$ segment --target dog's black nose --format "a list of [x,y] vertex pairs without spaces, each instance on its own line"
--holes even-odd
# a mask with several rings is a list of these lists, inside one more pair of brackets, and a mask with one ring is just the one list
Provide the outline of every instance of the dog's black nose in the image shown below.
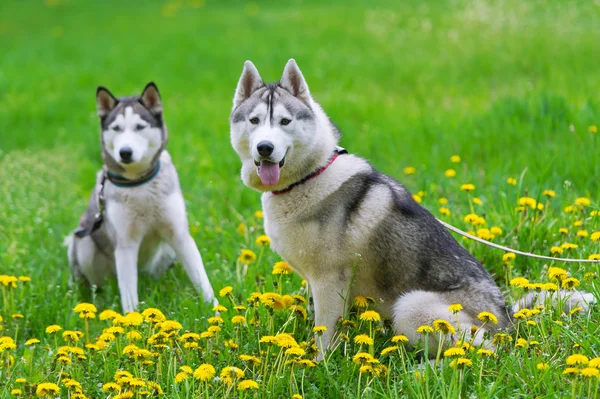
[[122,161],[126,163],[132,160],[133,150],[129,147],[124,147],[119,150],[119,154],[121,158]]
[[269,141],[264,140],[260,142],[259,142],[257,146],[258,153],[263,157],[267,157],[271,155],[274,149],[274,144]]

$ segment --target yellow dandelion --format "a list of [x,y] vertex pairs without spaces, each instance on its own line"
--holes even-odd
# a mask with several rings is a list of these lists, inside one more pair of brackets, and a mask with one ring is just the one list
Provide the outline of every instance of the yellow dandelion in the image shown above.
[[450,157],[450,161],[453,163],[460,163],[461,161],[461,157],[458,155],[453,155]]
[[456,332],[455,328],[453,327],[451,323],[447,321],[442,319],[439,319],[432,322],[433,326],[436,332],[439,332],[445,334],[455,334]]
[[36,339],[37,338],[34,338],[27,340],[25,343],[26,346],[32,346],[36,344],[40,343],[40,340]]
[[367,310],[360,315],[360,320],[364,321],[375,322],[380,320],[381,318],[380,314],[378,312],[371,310]]
[[240,382],[237,386],[238,390],[242,391],[254,389],[258,389],[259,385],[256,381],[248,379],[249,380],[244,380]]
[[398,343],[398,342],[402,343],[406,343],[408,342],[408,338],[404,335],[395,335],[397,336],[393,336],[391,340],[394,343]]
[[575,205],[582,206],[590,206],[591,204],[591,202],[589,198],[585,197],[580,197],[575,200]]
[[210,380],[215,376],[216,372],[215,368],[211,365],[205,363],[200,366],[193,372],[193,376],[194,378],[205,382]]
[[290,274],[294,271],[292,269],[286,262],[282,261],[279,261],[281,262],[276,262],[274,266],[273,267],[272,273],[273,275]]
[[441,205],[447,205],[449,202],[447,198],[443,197],[442,197],[438,199],[438,203]]
[[470,359],[464,358],[459,358],[454,360],[450,363],[450,367],[463,368],[472,366],[472,362]]
[[315,326],[312,331],[320,335],[326,331],[327,331],[327,327],[325,326]]
[[456,175],[457,174],[455,169],[450,169],[452,168],[448,169],[444,172],[444,175],[449,178],[455,177]]
[[566,361],[567,365],[584,365],[588,364],[589,360],[587,356],[580,354],[574,354],[569,356],[568,356]]
[[439,210],[440,214],[447,216],[449,216],[451,213],[450,209],[449,209],[445,207],[440,207]]
[[[212,308],[213,311],[216,312],[226,312],[228,309],[224,306],[220,304]],[[228,288],[227,286],[226,288]],[[221,321],[222,323],[222,320]]]
[[561,283],[562,288],[567,289],[575,289],[580,286],[580,281],[577,279],[572,277],[568,277],[568,278],[563,279]]
[[550,367],[550,365],[546,363],[538,363],[536,366],[537,370],[542,371],[548,370]]
[[17,378],[15,381],[16,383],[23,384],[27,382],[28,381],[24,378]]
[[11,391],[11,395],[16,396],[21,396],[22,394],[22,390],[17,388],[18,389],[12,389]]
[[399,350],[399,346],[391,346],[384,348],[381,352],[381,356],[384,356],[392,352],[396,352]]
[[368,353],[363,352],[359,352],[354,356],[352,360],[355,364],[360,365],[369,363],[375,360],[373,356]]
[[149,323],[161,323],[166,320],[166,316],[158,309],[154,308],[146,308],[142,313],[142,315],[145,321]]
[[235,324],[243,324],[246,322],[246,318],[245,317],[240,315],[235,315],[237,316],[232,317],[232,323]]
[[[219,291],[219,293],[220,297],[224,297],[232,293],[233,289],[233,287],[229,286],[227,286],[225,287]],[[212,309],[216,311],[218,310]]]
[[460,190],[467,192],[470,192],[474,190],[475,188],[476,187],[472,184],[468,183],[467,184],[463,184],[460,186]]
[[36,389],[36,395],[40,397],[45,396],[50,396],[54,397],[60,393],[60,389],[57,384],[45,382],[38,384],[38,385]]
[[452,347],[444,351],[444,357],[453,357],[464,356],[465,354],[465,350],[461,348],[457,347]]
[[419,326],[416,330],[416,332],[423,334],[427,333],[431,333],[435,331],[434,330],[431,326],[425,325],[421,325],[423,326]]
[[242,263],[249,265],[253,263],[256,259],[257,258],[256,254],[252,251],[247,249],[243,249],[245,250],[242,250],[240,255],[237,259]]
[[289,347],[285,352],[286,355],[290,356],[304,356],[306,352],[300,347]]
[[554,197],[556,196],[556,192],[552,190],[544,190],[542,194],[547,197],[550,198]]
[[411,175],[415,173],[416,172],[416,168],[411,166],[404,168],[404,174],[407,175]]
[[515,185],[517,184],[517,180],[513,177],[508,177],[507,180],[506,180],[509,185]]
[[558,246],[552,246],[550,250],[551,254],[554,255],[559,255],[563,253],[563,248],[562,248]]
[[256,238],[255,243],[260,246],[266,246],[270,244],[270,238],[266,235],[260,235],[260,236]]
[[373,345],[374,341],[373,339],[366,334],[361,334],[354,337],[354,342],[358,344],[363,345],[361,344]]
[[245,374],[242,370],[236,367],[231,366],[227,366],[222,370],[220,374],[221,380],[225,383],[229,385],[233,384],[234,380],[236,379],[240,379],[244,378]]
[[63,329],[58,325],[51,325],[47,327],[45,331],[49,334],[53,334]]
[[600,370],[596,368],[587,367],[589,368],[584,368],[580,370],[581,377],[582,376],[588,378],[596,378],[600,377]]
[[263,212],[260,210],[258,210],[254,212],[254,217],[258,219],[262,219],[263,217]]

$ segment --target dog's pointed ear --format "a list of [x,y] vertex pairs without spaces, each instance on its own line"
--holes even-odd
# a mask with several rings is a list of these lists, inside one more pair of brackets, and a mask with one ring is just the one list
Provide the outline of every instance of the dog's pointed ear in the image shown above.
[[97,111],[98,115],[102,118],[106,116],[115,108],[119,101],[111,94],[109,90],[102,86],[98,86],[96,96],[97,107]]
[[290,59],[285,66],[280,82],[280,86],[302,101],[308,103],[310,99],[310,93],[306,82],[303,75],[294,59]]
[[159,92],[157,87],[154,82],[149,82],[145,87],[140,97],[140,102],[148,109],[153,113],[158,114],[162,113],[163,107]]
[[264,84],[260,75],[257,69],[251,61],[246,61],[240,78],[237,86],[233,102],[235,108],[252,95],[253,92],[263,86]]

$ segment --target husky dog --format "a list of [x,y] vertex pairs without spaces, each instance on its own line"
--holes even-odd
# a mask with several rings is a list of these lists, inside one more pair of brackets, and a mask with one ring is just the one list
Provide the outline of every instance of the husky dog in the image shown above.
[[[487,311],[497,316],[498,324],[488,323],[476,336],[475,343],[482,343],[484,330],[494,332],[511,324],[510,309],[495,282],[478,261],[456,241],[432,214],[415,202],[407,189],[392,178],[379,172],[364,159],[347,153],[337,145],[341,134],[311,96],[305,78],[292,58],[287,64],[279,82],[265,84],[251,61],[246,62],[235,93],[230,121],[232,145],[242,161],[241,178],[246,185],[261,192],[266,234],[271,238],[271,245],[309,284],[313,298],[316,324],[328,327],[321,339],[325,350],[334,336],[337,319],[344,314],[348,299],[359,295],[374,297],[380,314],[392,319],[396,334],[405,334],[414,345],[420,337],[415,330],[422,325],[430,325],[435,319],[457,320],[448,308],[452,304],[461,304],[465,309],[458,314],[461,329],[467,331],[482,324],[477,318],[480,312]],[[594,301],[591,294],[576,293],[568,300],[567,307]]]
[[95,187],[90,199],[88,208],[80,220],[79,226],[67,240],[69,261],[76,277],[83,277],[87,283],[99,286],[108,274],[116,272],[120,292],[123,312],[132,312],[138,304],[138,263],[144,265],[149,272],[157,276],[172,264],[176,257],[180,260],[195,288],[202,293],[205,301],[213,300],[214,294],[197,247],[189,232],[184,201],[176,170],[166,149],[168,133],[163,118],[163,108],[158,89],[154,83],[149,83],[140,96],[116,98],[104,87],[98,87],[96,97],[98,114],[100,118],[102,151],[104,166],[97,174]]

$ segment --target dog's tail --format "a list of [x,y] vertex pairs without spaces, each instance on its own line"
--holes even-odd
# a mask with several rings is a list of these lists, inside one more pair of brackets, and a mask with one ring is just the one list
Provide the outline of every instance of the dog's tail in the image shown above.
[[570,312],[576,309],[582,312],[587,312],[591,305],[595,304],[597,300],[593,294],[581,291],[573,290],[559,290],[554,292],[549,291],[531,292],[521,297],[513,306],[513,311],[517,312],[522,309],[532,309],[537,306],[554,307],[559,307],[565,312]]

